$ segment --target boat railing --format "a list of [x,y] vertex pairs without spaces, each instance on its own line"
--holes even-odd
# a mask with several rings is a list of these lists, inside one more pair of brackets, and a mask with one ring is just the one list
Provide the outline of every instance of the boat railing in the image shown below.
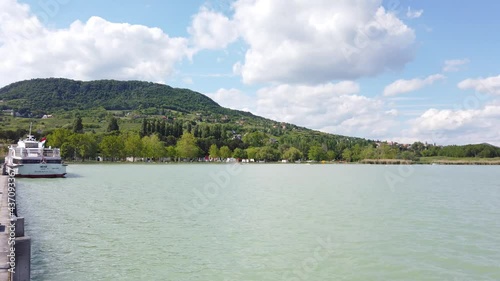
[[15,151],[15,156],[22,157],[60,157],[60,149],[42,148],[30,148],[16,147],[14,151]]

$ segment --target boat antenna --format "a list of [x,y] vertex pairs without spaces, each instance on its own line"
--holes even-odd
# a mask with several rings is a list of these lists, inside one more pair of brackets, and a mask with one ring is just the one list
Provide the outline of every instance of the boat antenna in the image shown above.
[[30,122],[29,135],[31,135],[32,126],[32,122]]

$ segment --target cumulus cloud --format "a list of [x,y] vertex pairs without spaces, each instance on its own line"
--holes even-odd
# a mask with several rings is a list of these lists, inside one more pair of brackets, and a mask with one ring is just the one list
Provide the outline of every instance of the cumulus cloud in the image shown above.
[[493,95],[500,95],[500,75],[498,76],[488,77],[486,78],[468,79],[462,81],[458,84],[458,88],[463,90],[467,90],[472,89],[478,92]]
[[443,75],[439,74],[431,75],[424,79],[417,78],[409,80],[400,79],[396,81],[385,87],[384,92],[384,96],[393,96],[410,92],[418,90],[426,86],[432,85],[434,83],[438,81],[447,78]]
[[26,4],[21,4],[14,0],[4,0],[0,2],[0,46],[13,42],[17,42],[28,37],[39,35],[45,31],[41,23],[36,16],[30,13],[30,7]]
[[205,7],[202,7],[198,13],[193,18],[192,24],[188,29],[193,44],[196,49],[214,49],[225,48],[230,43],[234,41],[238,38],[238,32],[233,22],[229,18],[222,14],[214,11],[212,11]]
[[255,113],[256,107],[256,103],[255,99],[239,90],[234,88],[230,89],[221,88],[214,93],[208,93],[204,94],[221,105],[221,106],[233,109],[247,111]]
[[375,138],[382,137],[394,124],[394,111],[385,112],[384,103],[380,100],[361,95],[359,85],[349,80],[337,83],[329,83],[312,86],[287,84],[262,88],[257,93],[257,105],[256,112],[260,115],[276,120],[283,121],[330,133]]
[[249,46],[243,63],[238,63],[234,70],[240,71],[245,83],[273,82],[286,83],[322,83],[333,80],[353,79],[365,76],[372,76],[388,70],[398,70],[413,59],[415,35],[414,31],[403,23],[394,13],[387,12],[381,5],[382,0],[340,0],[336,1],[314,0],[269,1],[265,0],[239,0],[233,4],[234,12],[233,22],[238,28],[239,34]]
[[66,29],[50,29],[44,26],[30,11],[29,6],[21,4],[14,0],[0,1],[0,56],[2,60],[0,64],[0,85],[4,85],[15,81],[40,77],[64,77],[83,80],[108,78],[125,80],[135,79],[159,82],[164,82],[173,71],[175,64],[183,58],[190,56],[187,39],[183,38],[171,38],[160,29],[124,23],[113,23],[99,17],[92,17],[86,22],[75,21]]
[[443,71],[446,72],[456,72],[461,70],[461,67],[469,63],[470,62],[469,59],[456,59],[454,60],[449,60],[445,61],[445,66],[444,64]]
[[385,114],[392,116],[397,116],[399,115],[399,111],[395,109],[390,109],[392,110],[385,111]]
[[420,10],[412,10],[411,7],[408,7],[408,9],[407,14],[406,14],[408,18],[413,19],[420,18],[422,15],[424,11],[422,9]]
[[410,135],[418,137],[421,140],[426,140],[440,144],[459,144],[488,142],[495,145],[500,145],[500,124],[497,119],[500,118],[500,104],[496,103],[490,103],[481,108],[473,109],[458,109],[454,110],[448,109],[441,110],[435,109],[429,109],[417,118],[410,121],[411,126]]

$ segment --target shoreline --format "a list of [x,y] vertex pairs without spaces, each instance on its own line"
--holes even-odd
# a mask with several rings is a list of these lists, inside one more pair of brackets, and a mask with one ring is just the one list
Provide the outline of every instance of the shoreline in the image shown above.
[[177,164],[181,165],[198,164],[214,165],[227,164],[231,164],[235,163],[255,165],[262,164],[293,164],[298,165],[302,164],[309,165],[366,165],[457,165],[491,166],[500,165],[500,160],[459,160],[461,159],[453,160],[441,160],[421,161],[417,161],[398,159],[367,159],[357,162],[331,161],[315,162],[282,162],[278,161],[268,162],[220,162],[198,161],[185,161],[175,162],[171,161],[159,162],[151,162],[135,161],[137,162],[123,161],[77,161],[65,162],[65,164],[72,165],[126,165],[135,164],[154,165]]

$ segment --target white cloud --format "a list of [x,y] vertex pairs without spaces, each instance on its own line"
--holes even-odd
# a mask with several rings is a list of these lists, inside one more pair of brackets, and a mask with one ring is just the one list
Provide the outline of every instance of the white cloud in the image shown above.
[[465,90],[473,89],[478,92],[493,95],[500,95],[500,75],[498,76],[490,77],[486,78],[468,79],[462,81],[458,84],[458,88]]
[[420,10],[412,10],[411,7],[408,7],[408,9],[407,14],[406,14],[408,18],[413,19],[420,18],[422,15],[424,11],[422,9]]
[[369,98],[360,94],[359,84],[349,81],[345,81],[334,84],[330,83],[313,86],[287,84],[263,88],[257,92],[257,114],[276,120],[283,121],[330,133],[374,138],[381,137],[388,132],[393,124],[393,111],[385,112],[383,102],[377,99]]
[[500,117],[500,104],[496,103],[490,103],[481,108],[475,109],[463,109],[453,110],[447,109],[443,110],[433,109],[429,109],[417,118],[410,121],[411,129],[408,131],[409,135],[419,139],[440,144],[462,144],[488,142],[495,145],[500,145],[500,124],[498,120]]
[[399,115],[399,111],[395,109],[390,109],[392,110],[385,111],[385,114],[392,116],[397,116]]
[[197,49],[214,49],[225,48],[230,43],[234,41],[238,38],[238,32],[233,22],[228,18],[222,14],[209,10],[205,7],[202,7],[198,13],[193,18],[192,24],[188,29],[188,31],[191,35],[194,46]]
[[235,11],[233,22],[237,25],[240,35],[249,46],[243,63],[238,64],[235,69],[240,70],[245,83],[271,82],[286,83],[321,83],[336,79],[353,79],[365,76],[373,76],[388,70],[399,70],[414,57],[414,49],[415,33],[392,13],[386,11],[381,5],[381,0],[366,1],[362,0],[301,0],[279,1],[255,0],[239,0],[232,5]]
[[446,72],[455,72],[460,71],[462,66],[469,63],[470,62],[469,59],[456,59],[454,60],[449,60],[445,61],[445,66],[444,64],[443,71]]
[[426,86],[432,85],[434,83],[438,81],[447,78],[443,75],[439,74],[431,75],[424,79],[417,78],[409,80],[400,79],[396,81],[385,87],[384,92],[384,96],[393,96],[414,91],[418,90]]
[[239,90],[234,88],[230,89],[221,88],[214,93],[206,93],[205,95],[212,99],[219,104],[224,107],[239,110],[247,111],[255,113],[256,107],[256,100]]
[[75,21],[66,29],[50,29],[44,26],[30,11],[28,6],[13,0],[0,1],[0,56],[2,60],[0,64],[0,85],[4,85],[12,82],[31,78],[44,77],[63,77],[86,80],[93,79],[119,79],[123,80],[134,79],[158,82],[164,82],[173,71],[175,64],[182,59],[191,55],[191,51],[187,47],[188,43],[186,38],[171,38],[158,28],[150,28],[145,26],[122,23],[112,23],[98,17],[92,17],[86,22]]

